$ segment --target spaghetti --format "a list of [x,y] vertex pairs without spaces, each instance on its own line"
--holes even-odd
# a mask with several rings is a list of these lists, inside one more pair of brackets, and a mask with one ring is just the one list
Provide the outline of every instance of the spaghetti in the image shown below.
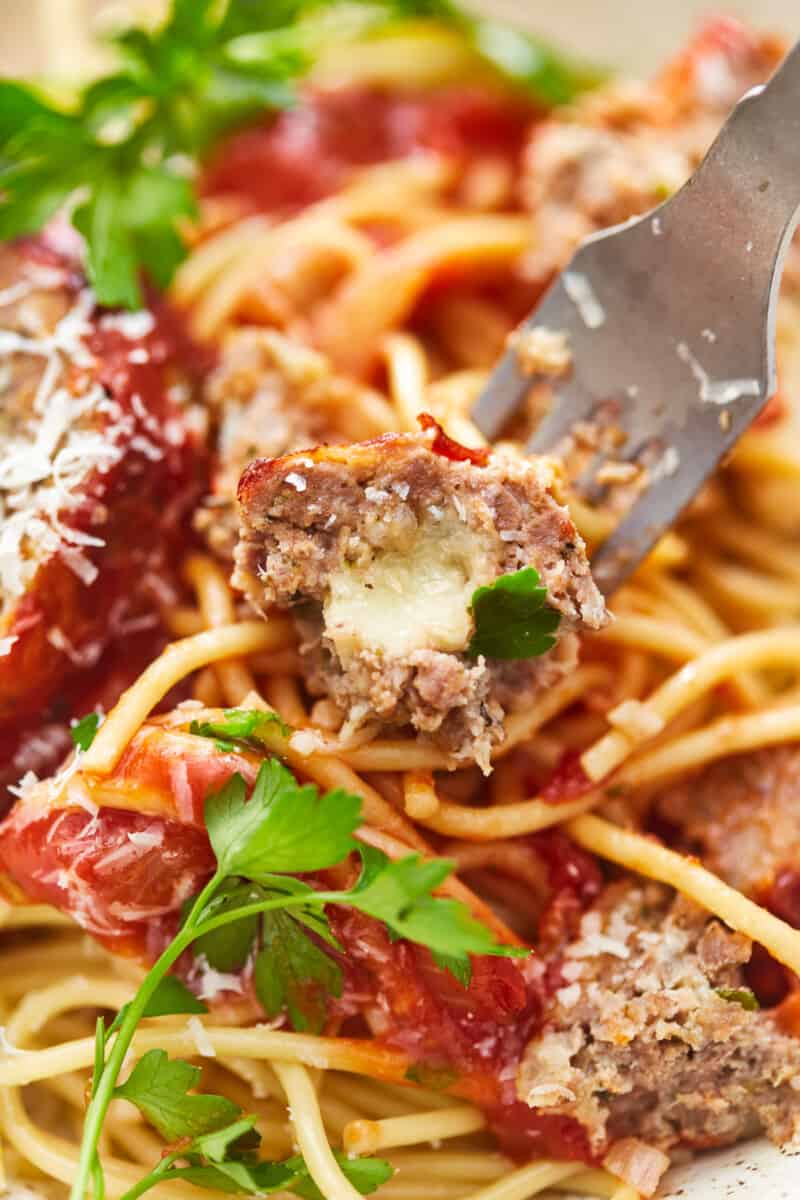
[[[507,946],[532,942],[545,962],[550,938],[560,939],[558,1003],[575,1002],[581,972],[561,970],[594,956],[628,958],[631,945],[591,924],[605,870],[610,889],[666,885],[791,970],[784,987],[794,991],[800,970],[800,934],[788,921],[706,869],[651,820],[655,790],[723,758],[799,739],[800,556],[786,530],[800,463],[793,377],[785,373],[778,417],[749,431],[729,464],[613,600],[614,624],[584,639],[580,665],[523,710],[509,713],[486,780],[472,764],[457,769],[432,742],[374,725],[350,735],[334,700],[310,694],[295,623],[285,614],[256,621],[228,582],[231,562],[193,547],[181,563],[181,586],[162,598],[162,619],[174,638],[120,695],[91,743],[46,785],[24,787],[9,819],[19,843],[47,816],[42,858],[59,845],[59,821],[84,821],[70,836],[90,840],[121,809],[159,827],[134,824],[106,870],[125,874],[127,851],[173,834],[203,838],[189,721],[213,723],[223,707],[278,716],[235,761],[253,782],[255,756],[276,755],[305,780],[360,797],[363,825],[356,836],[395,862],[409,853],[452,856],[460,872],[441,885]],[[485,444],[469,417],[472,402],[506,338],[544,284],[540,257],[556,216],[568,244],[600,220],[584,197],[529,210],[525,193],[545,185],[523,177],[519,101],[496,90],[447,94],[464,65],[462,43],[412,30],[372,52],[333,53],[317,78],[345,80],[343,117],[325,111],[325,90],[307,95],[311,120],[335,140],[364,104],[386,105],[391,120],[368,131],[377,143],[352,157],[323,139],[303,152],[336,181],[301,204],[261,202],[246,168],[251,151],[260,170],[301,174],[310,167],[291,158],[298,125],[250,130],[221,153],[205,180],[204,212],[171,293],[198,339],[214,341],[223,357],[242,329],[273,339],[254,388],[286,387],[278,414],[302,441],[311,427],[330,443],[413,430],[426,411],[469,453]],[[331,1016],[324,1036],[254,1022],[229,972],[208,1017],[164,1017],[140,1025],[131,1056],[158,1049],[202,1063],[211,1083],[255,1114],[263,1148],[277,1158],[300,1149],[313,1182],[328,1200],[352,1200],[357,1194],[333,1149],[356,1155],[379,1152],[397,1171],[379,1192],[389,1200],[516,1200],[554,1191],[633,1200],[657,1184],[660,1151],[636,1145],[615,1156],[562,1136],[563,1152],[521,1164],[513,1134],[521,1103],[447,1080],[414,1057],[412,1040],[391,1040],[392,1005],[352,1036],[337,1033],[346,1016]],[[95,1060],[94,1017],[128,1003],[154,950],[115,941],[91,903],[64,908],[113,947],[93,944],[52,907],[30,902],[9,879],[0,953],[0,1103],[5,1177],[51,1192],[75,1178],[86,1078]],[[630,137],[661,147],[672,126],[683,136],[682,105],[701,104],[673,75],[633,117],[613,88],[605,100],[614,118],[599,126],[600,96],[576,114],[612,157]],[[135,1110],[115,1100],[103,1128],[102,1156],[109,1197],[126,1195],[158,1158],[161,1145]],[[591,509],[576,492],[569,497],[575,524],[591,545],[614,525],[614,509]],[[734,66],[757,51],[758,40],[727,25],[713,35]],[[530,161],[560,122],[527,110]],[[158,921],[193,893],[149,896]],[[191,1200],[197,1190],[182,1181],[157,1186],[156,1195]],[[399,151],[388,143],[391,121],[417,129]],[[620,202],[643,208],[650,193],[630,197],[636,179],[622,177]],[[781,330],[787,363],[799,334],[786,315]],[[231,392],[233,406],[253,383],[243,367]],[[744,990],[724,984],[708,991],[716,1005]],[[510,428],[506,449],[519,455],[527,430]],[[358,929],[351,942],[368,959],[370,932]],[[211,517],[233,503],[221,490],[211,500]],[[523,1039],[499,1070],[531,1054]],[[221,752],[204,743],[208,779]],[[209,866],[204,859],[187,886],[201,885]],[[379,990],[361,961],[360,986]],[[392,971],[391,947],[381,948],[383,972]],[[496,1029],[483,1027],[490,1061]],[[223,445],[225,416],[211,414]],[[541,398],[531,388],[530,422]]]

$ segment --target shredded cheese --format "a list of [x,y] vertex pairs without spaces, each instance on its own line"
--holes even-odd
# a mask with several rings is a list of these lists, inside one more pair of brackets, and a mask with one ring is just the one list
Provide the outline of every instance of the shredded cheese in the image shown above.
[[[122,457],[121,438],[133,433],[133,417],[124,415],[88,373],[82,380],[77,371],[89,371],[96,363],[84,340],[91,330],[90,317],[96,304],[93,293],[86,288],[48,334],[41,331],[33,313],[23,333],[10,329],[0,329],[0,359],[7,358],[6,388],[13,380],[14,368],[27,368],[24,359],[40,360],[42,367],[29,416],[13,423],[0,444],[0,612],[8,608],[28,587],[42,562],[58,552],[65,563],[87,586],[96,579],[97,570],[84,551],[105,545],[102,537],[71,527],[70,514],[86,501],[80,486],[92,471],[108,472]],[[31,264],[21,268],[26,274],[19,285],[27,284],[31,291],[61,287],[65,279],[61,271],[42,272]]]

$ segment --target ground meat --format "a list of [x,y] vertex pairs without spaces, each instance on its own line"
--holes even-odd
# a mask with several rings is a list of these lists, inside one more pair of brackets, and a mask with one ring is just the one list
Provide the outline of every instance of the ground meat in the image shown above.
[[[583,544],[565,508],[556,500],[557,470],[549,460],[493,456],[482,466],[453,456],[463,450],[431,430],[419,435],[390,436],[345,448],[325,449],[252,464],[240,481],[241,538],[237,548],[235,581],[259,610],[292,606],[303,636],[308,684],[313,692],[328,693],[348,715],[350,726],[413,726],[445,748],[455,761],[474,757],[486,768],[492,744],[501,740],[504,711],[529,703],[533,695],[562,676],[576,661],[578,627],[600,627],[606,620],[605,606],[591,578]],[[473,632],[470,605],[474,589],[528,565],[535,565],[548,591],[548,603],[563,615],[558,645],[546,655],[523,662],[471,659],[464,652]]]
[[800,869],[800,747],[780,746],[721,760],[692,778],[676,784],[657,797],[653,809],[656,822],[665,823],[672,838],[689,851],[698,855],[709,869],[742,892],[761,897],[787,865]]
[[775,38],[758,36],[732,19],[712,19],[682,56],[649,85],[614,82],[598,93],[589,94],[573,110],[534,127],[525,160],[524,198],[538,220],[537,246],[528,263],[529,272],[542,277],[562,266],[586,235],[651,209],[674,192],[698,164],[730,108],[749,88],[764,81],[779,63],[785,48]]
[[204,397],[216,426],[216,459],[211,492],[196,515],[196,526],[216,554],[231,559],[238,531],[236,489],[243,470],[256,457],[276,457],[306,446],[343,441],[342,421],[336,418],[364,388],[333,373],[323,355],[268,328],[247,327],[234,330],[223,343],[218,364],[206,381]]
[[563,982],[546,1017],[545,1031],[528,1045],[518,1076],[519,1097],[541,1112],[577,1118],[587,1130],[594,1151],[601,1154],[609,1141],[633,1136],[665,1150],[677,1145],[700,1147],[729,1144],[761,1131],[788,1148],[800,1151],[800,1042],[782,1033],[770,1014],[744,1008],[735,994],[747,986],[741,968],[750,957],[750,942],[730,932],[703,911],[659,885],[613,884],[583,919],[579,939],[568,948],[560,964]]

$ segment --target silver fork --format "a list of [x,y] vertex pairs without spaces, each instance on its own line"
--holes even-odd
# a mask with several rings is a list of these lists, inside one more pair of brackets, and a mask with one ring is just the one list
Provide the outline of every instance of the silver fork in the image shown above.
[[[533,435],[527,449],[543,454],[554,449],[578,422],[599,420],[610,411],[625,439],[612,458],[640,463],[645,454],[659,463],[640,495],[593,559],[593,574],[607,596],[628,576],[758,414],[776,388],[775,347],[776,304],[785,256],[800,215],[800,42],[765,86],[751,90],[737,105],[697,170],[679,192],[651,213],[587,238],[521,330],[543,329],[566,332],[573,360],[570,374],[557,384],[554,404]],[[497,437],[536,379],[523,372],[513,348],[500,360],[475,408],[473,418],[489,439]],[[605,459],[599,452],[592,471]]]

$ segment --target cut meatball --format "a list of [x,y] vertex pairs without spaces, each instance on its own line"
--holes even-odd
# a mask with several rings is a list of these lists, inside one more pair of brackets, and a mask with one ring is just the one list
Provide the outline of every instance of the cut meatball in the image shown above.
[[793,863],[800,870],[800,747],[782,746],[721,760],[694,777],[673,786],[658,797],[654,807],[655,815],[677,831],[677,838],[685,847],[698,855],[709,869],[738,889],[751,895],[759,894],[770,885],[782,865]]
[[[446,749],[454,762],[473,757],[487,770],[491,745],[502,739],[503,712],[525,703],[572,668],[577,656],[577,628],[599,628],[606,620],[605,605],[591,578],[584,546],[565,508],[556,500],[557,470],[550,460],[485,455],[485,466],[469,460],[473,455],[431,428],[425,434],[396,436],[252,463],[238,487],[242,523],[234,580],[261,612],[276,606],[293,608],[303,638],[308,684],[312,692],[330,695],[346,714],[352,728],[371,722],[375,727],[411,725]],[[469,658],[465,652],[474,630],[470,604],[475,589],[528,565],[537,567],[551,604],[563,617],[557,646],[541,658],[510,662]]]
[[752,999],[741,971],[752,950],[747,938],[731,933],[708,914],[659,885],[613,884],[583,919],[579,939],[568,948],[560,964],[563,982],[546,1017],[546,1031],[527,1046],[518,1077],[519,1098],[540,1112],[578,1119],[587,1131],[593,1150],[600,1155],[610,1141],[634,1136],[664,1150],[677,1145],[703,1147],[729,1144],[762,1130],[784,1147],[800,1152],[800,1042],[782,1033],[771,1015],[744,1006]]
[[88,679],[112,641],[124,642],[159,623],[150,585],[168,588],[170,549],[203,486],[203,429],[192,406],[191,371],[195,354],[165,306],[135,313],[101,313],[75,265],[37,241],[0,248],[0,735],[0,775],[14,774],[21,753],[31,767],[31,725],[41,746],[48,737],[53,753],[40,756],[46,770],[64,751],[65,728],[77,679]]

